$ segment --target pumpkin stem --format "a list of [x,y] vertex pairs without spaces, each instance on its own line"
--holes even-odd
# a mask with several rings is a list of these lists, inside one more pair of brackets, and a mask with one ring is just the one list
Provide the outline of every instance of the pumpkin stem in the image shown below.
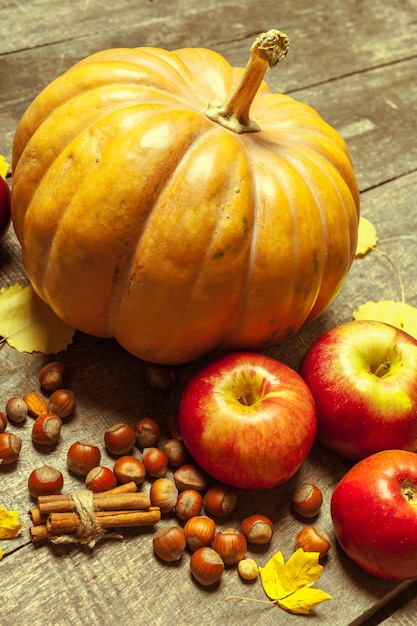
[[256,132],[261,130],[257,124],[249,118],[250,108],[268,67],[273,68],[286,56],[289,48],[289,39],[285,34],[277,30],[273,29],[257,36],[251,48],[251,56],[241,77],[224,103],[211,102],[206,112],[208,118],[237,133]]

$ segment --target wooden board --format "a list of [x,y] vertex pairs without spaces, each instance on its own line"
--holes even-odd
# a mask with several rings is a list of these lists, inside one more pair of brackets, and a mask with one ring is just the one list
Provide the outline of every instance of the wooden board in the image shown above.
[[[300,0],[231,2],[179,0],[169,2],[122,0],[116,4],[77,0],[52,4],[46,0],[25,0],[15,3],[0,1],[0,151],[9,159],[15,128],[27,105],[47,83],[81,58],[102,47],[148,45],[165,47],[204,46],[217,50],[233,64],[245,65],[254,34],[274,26],[286,31],[293,44],[285,62],[266,76],[272,90],[282,90],[315,107],[346,139],[352,155],[361,191],[362,213],[376,225],[380,246],[402,277],[407,302],[417,306],[415,272],[417,221],[414,209],[417,180],[417,157],[415,139],[416,99],[417,7],[415,0],[386,3],[380,1],[331,3],[327,0],[307,3]],[[156,560],[152,551],[152,530],[126,531],[124,541],[108,540],[91,549],[46,545],[35,547],[29,542],[27,510],[34,504],[27,494],[27,478],[32,468],[47,463],[61,468],[65,475],[65,490],[80,488],[80,481],[66,472],[65,459],[69,444],[78,439],[93,439],[102,447],[103,463],[110,467],[114,460],[105,451],[102,439],[105,428],[118,420],[134,424],[145,414],[158,419],[166,435],[166,419],[177,407],[183,386],[201,362],[177,368],[175,386],[163,395],[152,390],[145,382],[146,364],[129,355],[112,340],[99,340],[76,332],[73,344],[58,357],[68,365],[77,402],[76,415],[65,423],[59,445],[47,454],[31,444],[31,421],[9,428],[23,438],[23,448],[17,467],[0,467],[0,505],[19,510],[26,527],[16,540],[1,543],[4,557],[0,563],[3,598],[0,623],[4,626],[52,624],[104,626],[122,622],[129,626],[145,620],[154,624],[193,626],[199,624],[305,624],[305,617],[290,616],[278,608],[249,601],[225,601],[229,594],[265,599],[259,583],[244,585],[233,568],[227,571],[218,589],[202,590],[190,577],[187,554],[178,565],[165,565]],[[334,596],[314,611],[313,623],[333,625],[395,623],[403,625],[415,624],[415,585],[410,581],[400,584],[371,577],[352,564],[335,543],[329,512],[330,493],[350,464],[316,444],[305,465],[289,483],[267,492],[241,493],[238,509],[224,524],[237,526],[244,515],[257,511],[272,515],[277,529],[268,549],[248,551],[262,566],[277,549],[289,558],[296,533],[306,524],[291,513],[288,505],[295,485],[305,480],[316,482],[324,491],[325,503],[316,523],[331,535],[332,547],[318,586]],[[307,345],[327,329],[351,319],[352,313],[363,301],[402,297],[397,273],[387,258],[374,252],[355,263],[336,301],[324,315],[301,331],[299,336],[268,352],[296,369]],[[17,352],[3,343],[0,349],[0,411],[9,397],[38,389],[37,376],[41,366],[52,357]],[[12,229],[0,246],[0,287],[27,282]]]

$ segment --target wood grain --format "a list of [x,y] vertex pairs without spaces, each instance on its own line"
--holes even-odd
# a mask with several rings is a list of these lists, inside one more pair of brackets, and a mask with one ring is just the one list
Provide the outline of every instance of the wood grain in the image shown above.
[[[254,34],[275,26],[289,34],[292,45],[286,62],[266,76],[272,90],[283,90],[315,107],[347,139],[361,190],[362,213],[376,225],[380,249],[391,258],[403,280],[407,302],[417,307],[417,283],[415,279],[417,224],[414,193],[417,187],[417,153],[416,140],[417,6],[415,0],[347,2],[287,0],[242,1],[194,0],[122,0],[116,3],[75,0],[50,4],[49,0],[0,1],[0,153],[9,158],[15,127],[28,104],[46,84],[81,58],[104,47],[148,45],[165,47],[204,46],[217,50],[236,66],[245,64]],[[66,352],[54,356],[67,364],[77,402],[76,414],[64,423],[60,442],[52,452],[37,449],[31,442],[31,419],[21,426],[10,426],[23,440],[22,452],[16,466],[0,467],[0,505],[18,510],[26,526],[17,539],[1,543],[4,557],[0,562],[2,589],[1,625],[108,626],[123,622],[128,626],[144,621],[163,626],[231,624],[270,626],[306,624],[304,617],[290,616],[278,608],[249,601],[225,601],[229,594],[265,599],[260,583],[242,584],[235,569],[228,568],[219,586],[208,591],[193,582],[188,568],[189,554],[176,564],[161,564],[152,553],[152,529],[127,529],[124,540],[101,541],[94,549],[46,545],[37,547],[30,543],[28,510],[35,505],[27,493],[27,479],[32,468],[48,463],[58,467],[65,475],[64,492],[80,488],[82,481],[66,471],[66,451],[72,442],[81,438],[95,441],[102,447],[102,462],[110,468],[115,460],[104,450],[103,432],[112,423],[125,421],[133,425],[144,415],[156,418],[167,437],[166,418],[176,410],[183,386],[203,361],[176,369],[176,385],[163,394],[149,388],[145,379],[146,364],[128,354],[112,340],[101,340],[78,333]],[[270,546],[248,551],[262,566],[277,549],[289,558],[296,533],[306,523],[291,513],[289,504],[294,487],[305,480],[316,482],[323,491],[325,502],[316,524],[330,534],[332,545],[319,586],[334,597],[314,610],[313,623],[331,626],[394,624],[405,626],[415,624],[415,586],[409,581],[400,584],[371,577],[352,564],[338,547],[332,531],[329,509],[331,491],[350,464],[316,444],[304,466],[290,482],[270,491],[241,493],[237,510],[224,523],[237,527],[243,516],[258,511],[273,517],[276,529]],[[372,254],[355,262],[341,292],[330,309],[295,338],[267,352],[296,369],[307,346],[325,330],[351,319],[353,309],[370,299],[401,298],[399,279],[391,264],[382,255]],[[51,357],[16,352],[3,342],[0,348],[0,411],[10,396],[38,390],[37,373]],[[0,245],[0,288],[27,281],[21,262],[19,246],[11,229]],[[161,523],[177,523],[172,516],[164,515]]]

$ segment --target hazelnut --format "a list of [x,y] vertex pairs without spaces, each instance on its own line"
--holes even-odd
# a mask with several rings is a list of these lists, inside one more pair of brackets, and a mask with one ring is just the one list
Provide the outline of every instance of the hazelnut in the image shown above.
[[245,557],[247,546],[246,538],[242,532],[234,528],[227,528],[217,532],[211,544],[211,546],[221,557],[225,564],[230,565],[237,563]]
[[182,529],[176,526],[165,526],[155,532],[153,539],[153,546],[155,554],[161,559],[168,562],[176,561],[180,559],[186,548],[186,543],[184,534]]
[[4,465],[14,463],[18,458],[21,450],[22,440],[16,435],[12,433],[8,432],[0,432],[0,464]]
[[134,481],[137,485],[142,483],[146,475],[146,469],[144,463],[139,459],[131,455],[125,455],[118,458],[114,463],[113,470],[118,482],[124,484]]
[[167,469],[168,463],[168,459],[165,453],[161,449],[154,447],[143,448],[142,460],[145,466],[147,472],[150,476],[159,478],[165,476]]
[[132,450],[135,444],[136,440],[134,429],[129,424],[123,423],[118,423],[113,425],[104,432],[104,442],[107,449],[112,455],[125,455]]
[[178,414],[176,413],[170,413],[167,418],[167,422],[168,430],[172,438],[181,439],[179,432],[178,421]]
[[5,408],[7,417],[13,422],[17,423],[21,423],[25,421],[27,417],[28,413],[28,408],[24,400],[16,396],[12,396],[7,402]]
[[190,489],[193,489],[198,491],[202,491],[206,489],[208,484],[208,476],[203,470],[196,465],[192,464],[185,464],[178,468],[174,473],[174,481],[179,491]]
[[254,580],[258,577],[259,573],[259,569],[257,563],[252,559],[248,558],[246,559],[242,559],[238,564],[238,572],[242,579],[250,581]]
[[67,466],[70,471],[77,475],[85,477],[91,469],[99,465],[100,464],[101,454],[100,449],[93,443],[81,441],[77,441],[71,445],[67,453]]
[[167,391],[172,385],[175,380],[175,374],[173,369],[169,367],[158,365],[153,364],[149,364],[146,369],[145,376],[146,380],[150,387],[159,391]]
[[295,550],[302,548],[306,552],[318,552],[320,560],[326,556],[330,548],[330,539],[326,532],[312,526],[308,526],[304,528],[297,534],[295,542]]
[[156,446],[160,438],[160,430],[159,426],[157,422],[151,418],[146,417],[139,420],[136,426],[136,442],[138,446],[143,448]]
[[30,474],[28,480],[28,487],[30,495],[35,498],[41,495],[53,495],[61,493],[64,481],[62,473],[58,470],[52,467],[44,465],[44,466],[33,470]]
[[216,526],[214,520],[206,516],[197,515],[187,520],[184,526],[184,533],[186,538],[187,546],[192,552],[198,549],[198,548],[210,546],[216,531]]
[[172,511],[177,503],[178,491],[173,481],[167,478],[159,478],[151,485],[149,494],[152,506],[158,506],[162,513],[167,513]]
[[33,423],[32,430],[32,441],[37,444],[42,445],[53,445],[58,442],[61,432],[62,422],[59,416],[53,413],[43,413],[37,417]]
[[188,457],[188,453],[182,440],[177,438],[173,438],[164,442],[162,449],[167,456],[169,465],[172,467],[178,468],[187,463]]
[[201,547],[192,554],[190,561],[190,569],[193,576],[201,585],[206,586],[214,585],[220,579],[225,569],[225,565],[220,555],[216,551],[209,547]]
[[206,512],[207,513],[216,517],[224,517],[229,515],[236,507],[238,500],[238,496],[237,492],[234,488],[223,484],[219,483],[211,486],[206,493],[203,500],[203,505]]
[[60,362],[51,362],[42,367],[39,373],[39,382],[42,388],[48,391],[54,391],[58,389],[66,388],[68,386],[69,380],[68,370],[64,364]]
[[48,411],[55,413],[60,416],[58,417],[64,418],[68,417],[74,413],[76,406],[76,402],[74,397],[74,393],[70,390],[64,389],[58,389],[51,394],[48,403]]
[[4,432],[4,431],[7,427],[8,422],[7,417],[3,412],[0,412],[0,432]]
[[189,490],[184,490],[179,493],[175,507],[175,512],[178,518],[185,521],[191,518],[200,514],[202,508],[203,498],[200,492],[191,489]]
[[322,491],[315,485],[308,483],[304,483],[296,488],[291,502],[293,510],[299,515],[306,518],[311,518],[317,516],[320,510],[323,502]]
[[87,488],[91,491],[96,493],[103,492],[110,490],[116,487],[117,481],[115,474],[108,468],[103,466],[96,466],[89,471],[85,478],[85,483]]
[[249,544],[250,543],[259,545],[269,543],[272,537],[274,530],[274,526],[271,520],[266,516],[258,514],[254,514],[244,519],[241,523],[241,529]]

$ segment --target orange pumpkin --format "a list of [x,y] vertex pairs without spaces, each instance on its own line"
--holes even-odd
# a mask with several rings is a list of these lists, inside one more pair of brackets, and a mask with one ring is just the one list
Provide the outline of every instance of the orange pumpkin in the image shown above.
[[66,323],[84,332],[101,337],[114,337],[129,351],[144,360],[169,364],[191,361],[214,350],[265,349],[295,333],[304,323],[320,314],[336,296],[355,254],[360,200],[351,161],[343,138],[311,108],[285,95],[271,93],[263,78],[266,70],[287,54],[288,38],[274,29],[256,37],[246,69],[231,67],[218,53],[205,49],[182,49],[171,52],[159,48],[115,49],[101,51],[81,61],[45,88],[26,111],[17,129],[13,147],[12,215],[16,234],[22,245],[24,265],[34,289]]

